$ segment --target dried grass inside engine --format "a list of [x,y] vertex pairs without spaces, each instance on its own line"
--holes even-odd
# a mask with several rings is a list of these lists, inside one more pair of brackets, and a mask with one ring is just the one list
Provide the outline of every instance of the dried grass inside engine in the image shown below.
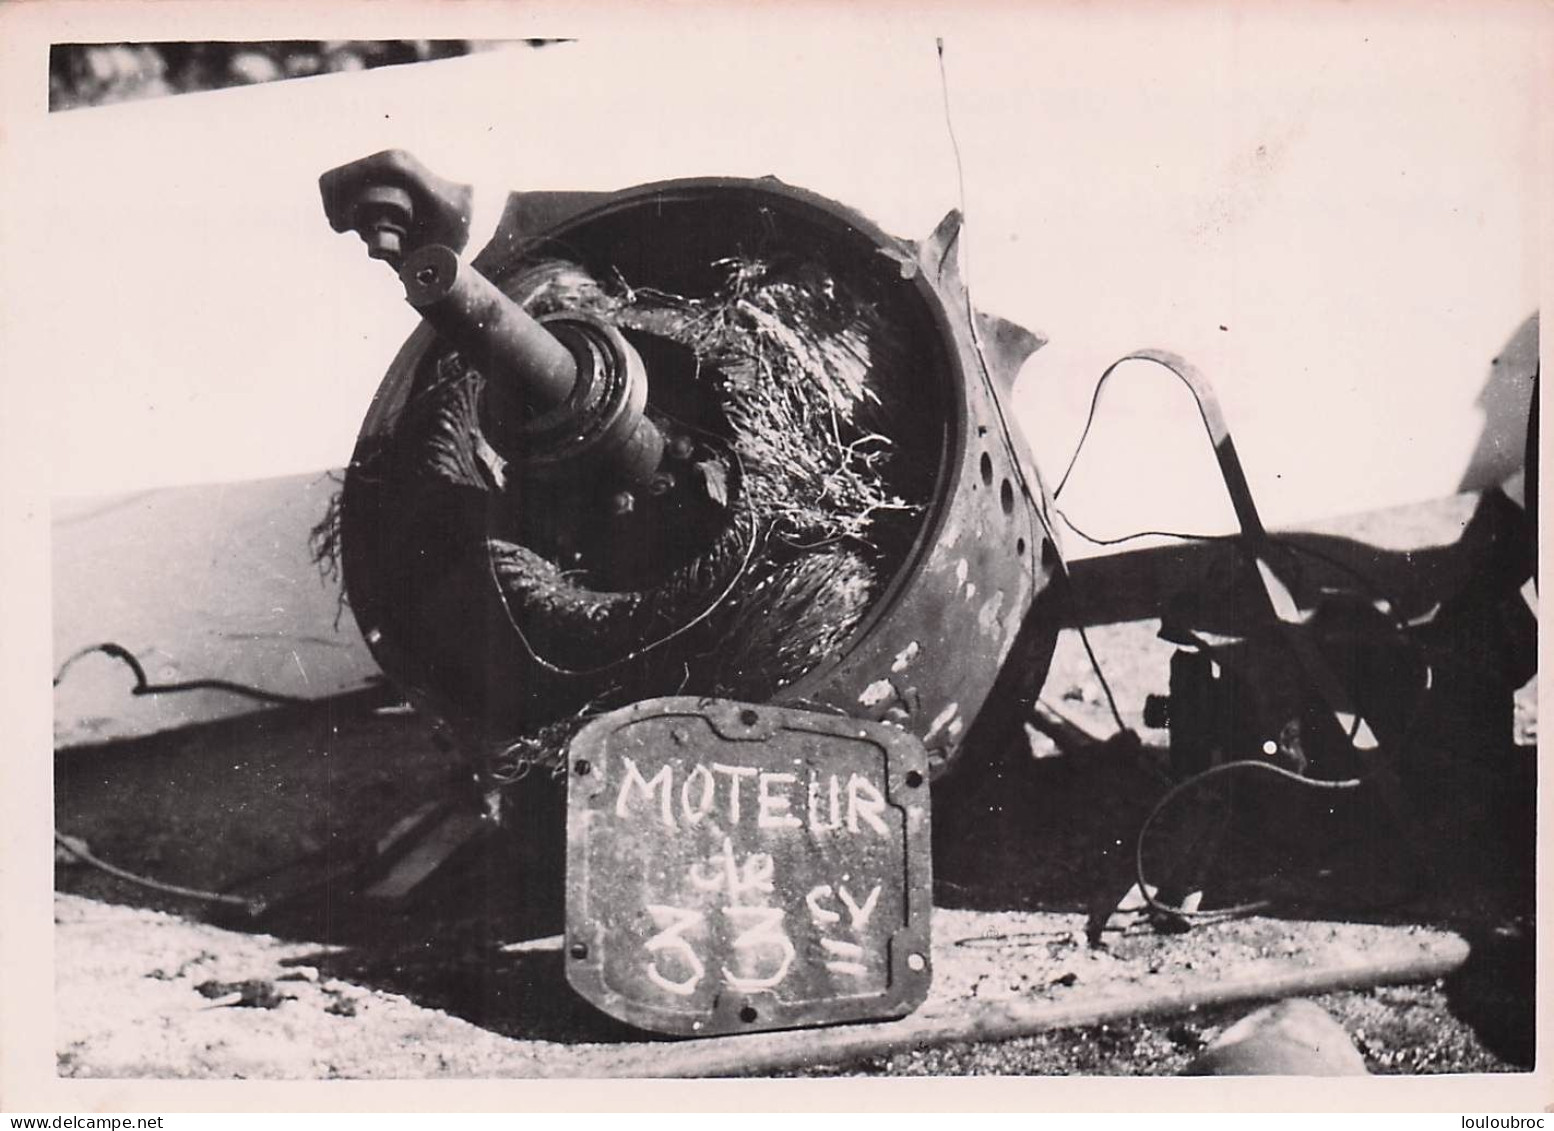
[[633,576],[628,545],[603,569],[578,569],[527,532],[554,498],[522,484],[496,459],[482,436],[478,403],[484,377],[446,349],[427,354],[394,449],[359,456],[352,473],[389,486],[403,531],[396,535],[397,587],[409,607],[401,634],[428,663],[421,684],[466,686],[472,694],[438,709],[500,753],[497,778],[519,777],[532,766],[556,767],[566,740],[584,717],[635,699],[679,692],[767,700],[843,648],[912,546],[938,466],[937,432],[921,426],[922,405],[912,405],[911,337],[868,283],[815,257],[720,258],[709,265],[717,284],[699,295],[674,294],[554,257],[526,264],[500,284],[533,314],[583,312],[680,348],[691,360],[675,389],[651,384],[649,412],[675,423],[677,405],[699,404],[700,419],[676,422],[698,435],[697,469],[722,518],[676,566],[655,576]]

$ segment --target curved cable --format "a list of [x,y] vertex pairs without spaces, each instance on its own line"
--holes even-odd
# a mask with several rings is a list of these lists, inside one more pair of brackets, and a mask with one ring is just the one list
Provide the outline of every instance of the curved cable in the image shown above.
[[1266,899],[1205,911],[1188,910],[1169,906],[1159,901],[1150,893],[1145,872],[1145,839],[1155,820],[1180,796],[1203,785],[1208,780],[1233,772],[1256,770],[1268,773],[1308,788],[1338,792],[1350,791],[1364,786],[1365,778],[1355,778],[1332,781],[1310,778],[1271,763],[1247,759],[1215,765],[1182,781],[1166,792],[1154,805],[1140,829],[1135,842],[1135,878],[1140,896],[1150,909],[1160,914],[1184,919],[1215,921],[1251,914],[1271,906],[1274,901]]
[[[1312,558],[1345,575],[1362,587],[1371,599],[1386,602],[1389,611],[1395,607],[1395,603],[1370,576],[1360,569],[1345,562],[1337,556],[1299,542],[1290,537],[1270,536],[1270,543],[1288,552]],[[1120,545],[1146,538],[1164,538],[1190,542],[1234,542],[1240,537],[1236,534],[1211,534],[1165,530],[1143,530],[1108,538],[1093,535],[1077,525],[1062,508],[1054,507],[1054,512],[1065,525],[1083,540],[1094,545],[1105,547]]]
[[661,637],[618,658],[590,668],[572,669],[557,664],[539,655],[520,626],[510,606],[497,569],[491,540],[486,540],[486,555],[491,578],[506,619],[525,651],[535,663],[554,674],[570,677],[583,677],[602,673],[638,659],[688,632],[713,614],[733,592],[747,572],[759,541],[755,517],[750,517],[750,536],[743,561],[723,590],[695,617]]
[[65,660],[54,676],[53,687],[59,687],[69,669],[80,660],[93,653],[101,653],[119,661],[131,670],[136,680],[130,695],[142,696],[179,693],[201,690],[212,690],[243,696],[257,701],[278,704],[304,704],[312,701],[305,698],[271,691],[227,680],[209,678],[157,684],[151,683],[142,663],[130,650],[114,642],[103,642],[80,649]]
[[78,839],[66,836],[55,828],[54,835],[55,844],[84,863],[111,876],[142,887],[172,895],[210,902],[218,902],[240,906],[257,915],[266,908],[265,901],[168,883],[138,874],[109,863],[96,856]]
[[1149,361],[1164,368],[1185,385],[1192,394],[1199,415],[1211,440],[1217,444],[1221,435],[1229,433],[1216,405],[1206,402],[1205,396],[1209,395],[1206,384],[1197,377],[1195,368],[1182,358],[1167,351],[1152,349],[1141,349],[1124,355],[1111,363],[1102,373],[1096,383],[1086,421],[1073,454],[1053,494],[1054,500],[1060,496],[1073,471],[1080,453],[1096,418],[1101,396],[1110,378],[1119,367],[1130,361]]

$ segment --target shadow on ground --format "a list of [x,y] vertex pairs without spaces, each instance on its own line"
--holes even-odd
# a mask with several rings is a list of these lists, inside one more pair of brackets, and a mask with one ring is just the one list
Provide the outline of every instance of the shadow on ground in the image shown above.
[[[57,756],[57,823],[110,862],[178,884],[269,895],[275,900],[261,916],[144,890],[91,870],[62,863],[57,886],[93,898],[171,911],[234,928],[329,945],[294,961],[345,981],[395,993],[506,1036],[569,1042],[637,1041],[643,1036],[593,1010],[565,985],[560,948],[511,953],[503,945],[560,933],[562,812],[542,787],[520,820],[530,836],[492,834],[467,845],[411,902],[386,906],[359,894],[378,872],[356,863],[386,825],[436,792],[458,790],[461,780],[423,722],[413,716],[381,716],[358,704],[353,710],[280,711],[188,732]],[[1377,836],[1378,815],[1362,803],[1331,813],[1298,790],[1239,796],[1206,887],[1211,905],[1273,896],[1273,913],[1300,919],[1358,919],[1451,926],[1473,942],[1473,958],[1445,987],[1452,1009],[1496,1055],[1515,1065],[1532,1064],[1534,747],[1524,746],[1475,760],[1456,758],[1409,777],[1420,842],[1427,850],[1426,883],[1398,901],[1401,858],[1393,839]],[[1084,760],[1008,758],[935,793],[936,905],[977,910],[1085,911],[1133,883],[1135,835],[1164,787],[1140,757],[1122,748]],[[1148,843],[1151,878],[1168,869],[1186,834],[1167,823]],[[1191,810],[1199,817],[1222,818],[1226,801],[1216,795]]]
[[[504,951],[504,944],[556,935],[562,930],[563,811],[557,783],[525,782],[509,829],[478,837],[406,904],[384,905],[360,895],[383,870],[373,845],[394,822],[432,799],[468,797],[468,777],[425,719],[395,708],[379,694],[286,708],[150,737],[58,752],[55,761],[55,826],[115,865],[185,886],[266,897],[262,915],[144,889],[63,859],[55,877],[60,890],[329,946],[301,960],[330,976],[394,993],[505,1035],[573,1042],[641,1040],[641,1035],[595,1012],[565,986],[560,950]],[[1359,919],[1449,927],[1473,943],[1473,958],[1444,987],[1451,1010],[1508,1064],[1532,1065],[1536,746],[1511,740],[1499,705],[1481,720],[1462,714],[1413,737],[1398,765],[1410,817],[1400,830],[1365,791],[1337,797],[1279,783],[1202,791],[1161,818],[1145,849],[1150,882],[1205,890],[1207,907],[1269,898],[1269,913],[1294,920]],[[992,752],[933,788],[935,902],[950,909],[1084,912],[1122,896],[1135,879],[1138,829],[1167,787],[1158,731],[1151,747],[1106,746],[1086,756],[1034,760],[1025,746]],[[1093,617],[1119,695],[1133,709],[1160,684],[1158,622]],[[1080,697],[1082,653],[1061,645],[1044,694],[1056,701]],[[1091,584],[1132,615],[1159,608],[1158,594]],[[1159,574],[1143,555],[1134,556],[1142,576]],[[1214,851],[1193,853],[1207,832]]]
[[591,1009],[565,985],[559,948],[507,954],[503,945],[559,934],[562,929],[563,794],[550,781],[535,781],[514,821],[527,835],[498,830],[478,836],[453,856],[432,881],[404,902],[385,903],[362,894],[385,870],[374,844],[397,820],[432,799],[468,799],[468,779],[440,736],[424,720],[373,697],[287,708],[145,738],[59,752],[55,762],[56,828],[111,864],[172,884],[265,900],[262,912],[145,889],[59,856],[56,888],[110,902],[167,911],[232,929],[327,945],[300,962],[328,975],[399,995],[506,1035],[569,1041],[641,1040],[641,1036]]

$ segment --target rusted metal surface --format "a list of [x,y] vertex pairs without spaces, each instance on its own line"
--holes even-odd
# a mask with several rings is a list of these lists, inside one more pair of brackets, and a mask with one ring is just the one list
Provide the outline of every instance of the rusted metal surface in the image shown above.
[[[560,248],[586,263],[615,264],[672,235],[700,241],[685,256],[728,254],[724,244],[747,229],[753,241],[777,230],[865,262],[914,324],[914,392],[939,429],[937,477],[915,545],[848,642],[775,697],[780,704],[838,710],[859,718],[893,723],[923,740],[935,779],[960,762],[963,750],[993,751],[1018,730],[1045,676],[1060,620],[1054,582],[1059,560],[1042,481],[1021,434],[1007,425],[1003,404],[1022,365],[1043,340],[1013,324],[972,311],[957,270],[960,216],[953,212],[921,243],[894,238],[843,205],[772,179],[701,178],[651,184],[607,194],[513,194],[492,242],[471,262],[498,286]],[[346,489],[344,567],[353,610],[380,663],[396,682],[448,716],[470,711],[468,686],[449,686],[441,670],[455,665],[427,655],[382,564],[393,556],[402,518],[377,468],[399,441],[407,404],[427,381],[439,339],[424,325],[405,344],[366,415]],[[546,686],[553,673],[530,670],[491,678],[486,712],[519,696],[506,688]]]
[[578,376],[577,363],[568,349],[481,273],[461,261],[456,252],[442,245],[427,245],[408,255],[399,271],[408,302],[499,389],[511,383],[521,389],[520,399],[536,413],[561,406],[573,391]]
[[407,256],[399,273],[409,303],[486,378],[482,393],[482,409],[491,426],[491,441],[502,457],[519,461],[526,477],[582,480],[601,472],[628,483],[647,484],[658,471],[665,444],[662,434],[646,416],[648,377],[640,357],[618,328],[584,315],[535,319],[479,271],[443,245],[427,245]]
[[[395,267],[405,287],[407,301],[487,379],[483,399],[503,455],[555,472],[579,475],[575,449],[582,447],[630,481],[646,484],[655,474],[665,444],[655,425],[644,417],[647,389],[640,359],[614,328],[568,319],[572,333],[562,335],[560,325],[544,326],[458,254],[467,239],[472,189],[437,177],[410,155],[393,149],[329,170],[319,180],[327,216],[335,231],[357,231],[371,256]],[[537,423],[569,441],[560,445],[535,445]]]
[[567,906],[567,976],[574,989],[603,1011],[639,1027],[667,1033],[708,1035],[903,1016],[922,1002],[931,984],[929,810],[926,755],[920,741],[896,728],[812,712],[685,697],[645,701],[601,717],[580,733],[569,750]]

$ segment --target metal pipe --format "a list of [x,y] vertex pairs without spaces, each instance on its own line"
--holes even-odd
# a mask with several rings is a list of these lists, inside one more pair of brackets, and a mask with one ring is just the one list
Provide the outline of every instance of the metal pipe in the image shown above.
[[457,254],[445,246],[433,244],[421,247],[407,256],[399,272],[409,303],[488,380],[488,388],[497,396],[497,419],[519,421],[522,408],[535,415],[565,403],[577,381],[577,363],[571,351],[479,271],[461,261]]
[[1265,973],[1203,981],[1191,986],[1131,987],[1113,996],[1082,1001],[1018,1000],[969,1002],[951,1012],[941,1006],[931,1014],[932,999],[918,1015],[887,1023],[687,1040],[645,1049],[628,1047],[592,1057],[574,1069],[579,1076],[700,1077],[760,1075],[966,1041],[1000,1041],[1053,1029],[1095,1025],[1124,1019],[1171,1014],[1247,1001],[1266,1001],[1393,984],[1432,981],[1456,971],[1468,959],[1469,945],[1457,935],[1439,935],[1419,940],[1419,950],[1409,954],[1362,955],[1308,968],[1283,968]]

